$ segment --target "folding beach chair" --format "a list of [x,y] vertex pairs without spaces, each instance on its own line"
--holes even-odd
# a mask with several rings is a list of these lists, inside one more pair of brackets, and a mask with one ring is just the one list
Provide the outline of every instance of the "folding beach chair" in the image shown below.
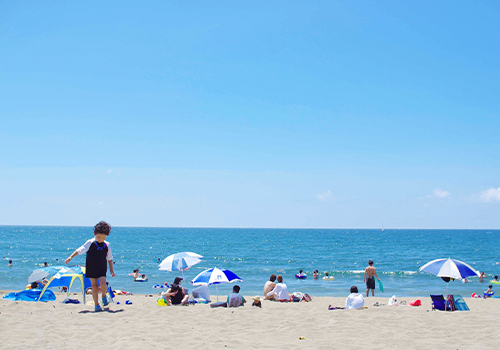
[[452,296],[454,300],[455,310],[458,311],[470,311],[470,310],[464,300],[460,295],[452,295]]
[[443,295],[430,295],[430,296],[432,300],[432,310],[451,311],[449,308],[448,304],[447,306],[447,301],[444,299]]

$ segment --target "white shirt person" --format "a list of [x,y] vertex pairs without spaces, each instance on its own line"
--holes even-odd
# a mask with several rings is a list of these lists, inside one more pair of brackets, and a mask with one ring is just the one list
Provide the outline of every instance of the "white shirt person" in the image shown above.
[[283,283],[283,279],[282,275],[278,275],[277,278],[278,283],[276,285],[273,290],[272,290],[265,296],[269,297],[276,294],[276,298],[281,301],[282,300],[290,300],[289,292],[285,283]]

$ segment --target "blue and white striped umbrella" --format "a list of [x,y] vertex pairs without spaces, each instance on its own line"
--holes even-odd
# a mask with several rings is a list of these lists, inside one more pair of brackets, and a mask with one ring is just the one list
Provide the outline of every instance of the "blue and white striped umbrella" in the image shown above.
[[479,273],[476,271],[469,265],[461,261],[456,260],[449,258],[447,259],[437,259],[429,262],[420,268],[419,272],[420,271],[428,272],[442,278],[446,283],[446,295],[448,295],[448,285],[449,279],[463,279],[469,277],[475,276],[479,276]]
[[243,281],[236,274],[229,270],[225,269],[219,269],[215,267],[214,268],[205,270],[196,276],[190,283],[194,285],[216,285],[217,293],[217,302],[218,300],[218,287],[217,289],[218,284],[226,283],[239,282]]
[[170,271],[183,271],[188,269],[192,266],[197,264],[203,260],[203,256],[195,253],[189,252],[184,252],[173,254],[164,259],[159,265],[159,270]]
[[475,270],[469,265],[461,261],[449,258],[447,259],[437,259],[429,262],[420,268],[420,271],[428,272],[433,274],[439,277],[447,277],[455,279],[463,279],[469,277],[475,276],[479,276],[479,272]]
[[205,270],[196,276],[190,283],[194,285],[215,285],[225,283],[240,282],[242,281],[236,274],[229,270],[225,269],[219,269],[215,267],[215,268]]

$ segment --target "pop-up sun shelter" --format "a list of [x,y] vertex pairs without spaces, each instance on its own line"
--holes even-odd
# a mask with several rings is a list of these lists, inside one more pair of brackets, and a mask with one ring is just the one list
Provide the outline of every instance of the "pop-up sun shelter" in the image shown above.
[[75,266],[77,267],[70,267],[61,269],[53,276],[48,279],[48,282],[41,291],[39,299],[41,299],[47,288],[62,287],[67,287],[67,297],[69,297],[69,294],[75,280],[78,279],[81,285],[83,298],[83,303],[85,303],[85,293],[86,289],[92,286],[90,279],[85,277],[85,267]]

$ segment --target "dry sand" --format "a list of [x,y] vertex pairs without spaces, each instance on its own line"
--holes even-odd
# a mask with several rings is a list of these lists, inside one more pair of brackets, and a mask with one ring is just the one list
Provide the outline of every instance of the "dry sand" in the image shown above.
[[[41,303],[29,302],[16,302],[0,299],[0,349],[167,349],[171,348],[188,349],[246,349],[250,348],[269,349],[492,349],[500,349],[499,325],[500,317],[500,302],[495,299],[465,299],[471,310],[467,312],[449,312],[431,311],[431,302],[429,297],[422,298],[422,307],[400,306],[372,306],[375,301],[386,304],[387,298],[367,298],[366,310],[328,310],[328,305],[343,306],[346,298],[314,297],[312,302],[290,303],[263,302],[262,309],[251,307],[251,297],[245,297],[250,302],[247,306],[234,309],[220,308],[211,308],[207,305],[161,307],[156,305],[157,295],[150,297],[144,295],[118,296],[115,300],[122,304],[111,304],[109,311],[94,314],[93,307],[80,304],[61,304],[64,294],[58,294],[56,302]],[[125,300],[131,300],[133,305],[124,305]],[[1,291],[0,296],[6,295],[7,291]]]

